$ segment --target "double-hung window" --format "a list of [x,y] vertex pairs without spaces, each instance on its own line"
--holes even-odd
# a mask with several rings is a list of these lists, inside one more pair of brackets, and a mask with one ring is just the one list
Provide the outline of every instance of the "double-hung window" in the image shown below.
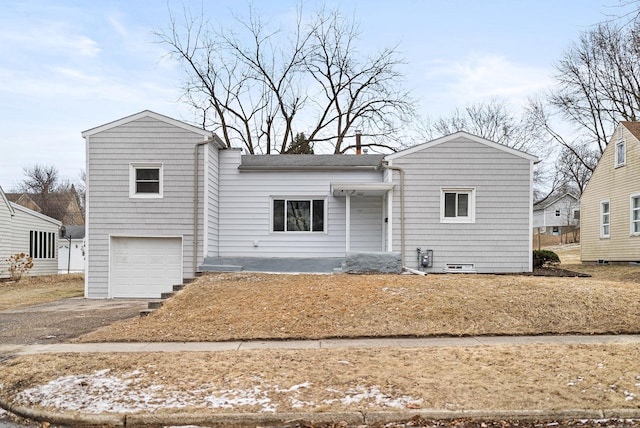
[[640,194],[631,195],[630,202],[630,227],[631,225],[630,231],[631,235],[636,236],[640,236]]
[[296,199],[274,198],[272,201],[272,228],[273,232],[325,232],[325,199]]
[[625,140],[621,140],[616,143],[615,158],[615,167],[625,166],[626,162],[626,145]]
[[163,163],[130,163],[130,170],[129,193],[130,198],[163,198]]
[[606,201],[601,201],[600,206],[600,238],[610,238],[610,203],[607,199]]
[[475,223],[475,189],[471,188],[463,189],[448,189],[446,188],[441,190],[441,223]]

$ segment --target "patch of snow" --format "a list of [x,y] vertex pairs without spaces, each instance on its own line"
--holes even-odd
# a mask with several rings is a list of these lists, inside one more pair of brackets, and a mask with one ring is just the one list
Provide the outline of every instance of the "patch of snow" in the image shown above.
[[333,389],[327,389],[327,391],[339,395],[343,396],[339,398],[323,400],[322,404],[331,404],[338,402],[344,405],[358,404],[364,401],[369,401],[369,406],[378,405],[393,408],[404,408],[409,404],[419,404],[424,400],[415,398],[408,396],[402,396],[394,397],[393,395],[383,393],[378,386],[358,386],[355,388],[351,388],[344,392]]
[[285,388],[267,383],[261,378],[255,379],[255,386],[248,388],[217,389],[215,384],[210,383],[194,388],[173,387],[148,381],[145,370],[137,370],[118,375],[113,373],[108,369],[82,375],[62,376],[45,384],[24,390],[15,397],[16,404],[25,405],[37,405],[56,409],[60,411],[77,411],[94,414],[103,413],[120,413],[142,411],[153,412],[158,409],[204,408],[215,409],[233,409],[248,406],[256,407],[263,412],[276,412],[278,405],[273,402],[273,394],[285,395],[293,408],[313,407],[319,404],[341,403],[345,405],[358,404],[371,406],[375,405],[392,408],[404,408],[408,405],[419,405],[423,400],[400,394],[395,391],[383,392],[379,386],[359,386],[342,391],[330,388],[325,390],[336,396],[317,403],[304,400],[301,396],[303,391],[312,387],[311,382],[304,382]]

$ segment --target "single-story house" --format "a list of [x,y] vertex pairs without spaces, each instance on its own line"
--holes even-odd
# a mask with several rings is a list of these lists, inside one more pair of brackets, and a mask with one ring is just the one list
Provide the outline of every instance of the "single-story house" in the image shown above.
[[207,131],[148,110],[82,132],[87,144],[87,263],[85,295],[90,298],[154,297],[204,270],[335,271],[354,254],[396,256],[401,267],[429,272],[467,272],[490,273],[527,272],[532,270],[532,187],[535,157],[462,131],[397,153],[382,155],[245,155],[239,149],[227,149],[219,138]]
[[58,273],[77,273],[84,272],[85,268],[86,253],[84,240],[85,236],[85,227],[74,225],[63,225],[60,238],[58,242]]
[[33,258],[33,267],[26,275],[35,275],[56,274],[58,267],[57,243],[61,222],[9,201],[0,186],[0,279],[9,277],[7,258],[18,253],[25,253]]
[[586,262],[640,262],[640,122],[620,122],[602,155],[581,197],[581,261]]
[[571,193],[564,193],[564,194],[546,201],[534,204],[533,211],[533,222],[534,232],[544,234],[557,236],[569,229],[573,229],[579,227],[579,209],[580,203],[578,197]]

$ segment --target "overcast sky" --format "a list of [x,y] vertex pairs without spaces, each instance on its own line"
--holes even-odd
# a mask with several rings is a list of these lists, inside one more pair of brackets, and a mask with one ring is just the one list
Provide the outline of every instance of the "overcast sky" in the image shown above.
[[[233,14],[245,14],[248,3],[241,0],[94,0],[3,0],[0,5],[0,185],[8,193],[23,177],[23,167],[35,164],[54,164],[64,179],[76,181],[85,165],[85,149],[81,131],[148,109],[182,120],[190,119],[189,110],[178,101],[183,74],[177,64],[163,58],[164,49],[151,32],[168,27],[169,8],[180,10],[184,5],[195,13],[202,9],[212,22],[229,23]],[[434,118],[449,113],[453,108],[495,97],[505,99],[516,107],[551,84],[554,66],[565,49],[593,24],[624,12],[617,0],[347,0],[339,2],[341,11],[354,15],[361,25],[363,46],[378,47],[398,44],[409,64],[405,70],[408,86],[420,101],[423,114]],[[295,12],[296,0],[254,0],[254,8],[275,19]],[[309,12],[322,3],[335,8],[336,2],[306,1],[304,6]]]

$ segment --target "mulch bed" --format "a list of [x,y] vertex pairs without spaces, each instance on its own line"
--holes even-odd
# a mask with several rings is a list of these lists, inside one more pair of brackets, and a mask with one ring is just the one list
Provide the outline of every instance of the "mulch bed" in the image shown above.
[[591,275],[568,270],[556,267],[550,266],[544,266],[546,267],[534,268],[533,272],[529,273],[524,273],[524,275],[533,276],[560,277],[591,277]]

